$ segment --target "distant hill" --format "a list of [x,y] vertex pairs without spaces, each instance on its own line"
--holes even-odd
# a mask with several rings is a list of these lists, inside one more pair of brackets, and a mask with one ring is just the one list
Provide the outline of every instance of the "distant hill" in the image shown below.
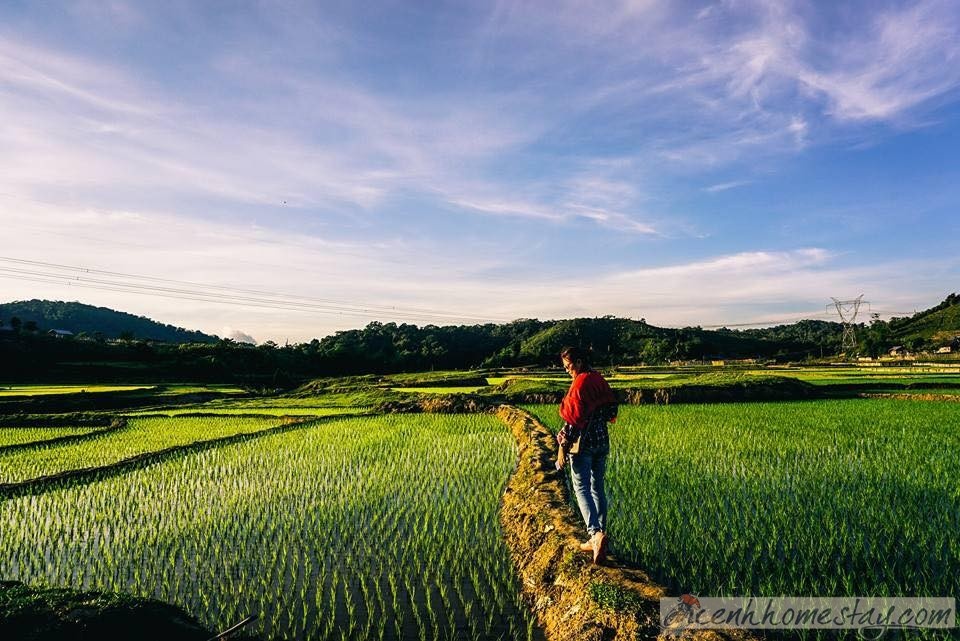
[[[640,320],[606,317],[557,320],[520,319],[503,325],[447,326],[442,327],[373,322],[361,329],[347,330],[278,353],[280,359],[304,359],[303,368],[345,373],[376,373],[485,366],[491,367],[554,363],[561,348],[567,344],[588,347],[596,364],[655,364],[678,360],[754,359],[783,361],[800,361],[836,355],[841,351],[842,324],[817,320],[804,320],[787,325],[756,329],[661,328]],[[9,326],[12,317],[18,317],[24,325],[32,321],[42,333],[57,328],[104,338],[128,337],[160,340],[171,344],[219,342],[217,337],[159,323],[143,317],[85,304],[35,300],[0,304],[0,321]],[[879,356],[895,345],[903,345],[915,352],[952,344],[960,332],[960,296],[951,293],[942,303],[911,317],[860,325],[857,330],[859,355]],[[232,366],[240,367],[260,353],[237,352],[239,360]],[[69,348],[59,342],[52,352]],[[24,332],[19,337],[39,336],[34,332]],[[11,333],[6,331],[5,343],[11,343]],[[97,361],[87,353],[82,358]]]
[[42,300],[31,300],[0,304],[0,321],[9,328],[12,317],[19,318],[22,323],[35,322],[39,331],[43,332],[53,329],[69,330],[75,334],[84,333],[91,336],[101,336],[106,339],[128,336],[138,339],[149,339],[175,343],[209,343],[218,341],[218,337],[157,322],[145,317],[80,303]]
[[890,335],[892,339],[904,345],[914,342],[921,341],[932,346],[949,345],[955,337],[960,336],[960,295],[952,292],[945,300],[936,306],[917,313],[910,317],[904,318],[893,318],[889,321]]

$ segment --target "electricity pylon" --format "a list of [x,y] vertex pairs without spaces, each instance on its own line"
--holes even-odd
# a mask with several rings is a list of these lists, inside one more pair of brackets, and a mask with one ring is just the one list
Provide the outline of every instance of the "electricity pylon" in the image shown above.
[[[855,330],[855,322],[861,306],[865,304],[869,307],[869,301],[862,301],[863,293],[855,299],[851,300],[841,300],[831,297],[833,301],[833,306],[840,318],[843,325],[841,346],[844,352],[848,354],[855,354],[857,346]],[[831,305],[827,304],[826,309],[829,314]]]

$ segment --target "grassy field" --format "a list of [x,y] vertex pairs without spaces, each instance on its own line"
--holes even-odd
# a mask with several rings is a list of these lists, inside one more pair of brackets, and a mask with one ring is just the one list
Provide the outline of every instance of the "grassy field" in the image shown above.
[[255,631],[276,639],[522,639],[538,637],[529,614],[518,603],[518,585],[501,534],[497,515],[500,495],[516,458],[512,437],[493,416],[395,416],[338,419],[186,456],[97,482],[0,502],[0,576],[9,579],[129,592],[179,604],[219,630],[251,613],[260,615]]
[[84,426],[80,427],[44,427],[18,426],[16,427],[0,427],[0,447],[18,446],[37,443],[69,436],[82,435],[102,428]]
[[[497,519],[500,496],[517,454],[507,428],[490,415],[367,415],[382,401],[425,394],[493,393],[480,372],[322,379],[287,396],[255,396],[231,386],[173,385],[142,389],[147,401],[86,414],[50,414],[51,427],[1,427],[0,446],[87,433],[91,428],[71,427],[70,417],[127,418],[127,427],[64,442],[0,450],[0,484],[24,481],[59,472],[108,465],[143,453],[269,430],[288,416],[319,419],[283,431],[164,458],[113,476],[76,479],[0,499],[0,579],[78,588],[111,590],[170,600],[219,630],[254,612],[261,617],[254,630],[273,639],[519,639],[543,636],[518,600],[518,586]],[[624,406],[613,430],[608,480],[613,550],[673,590],[708,595],[958,595],[960,570],[960,402],[850,398],[841,400]],[[672,389],[762,382],[761,375],[789,376],[822,386],[868,383],[878,392],[957,396],[960,377],[933,372],[816,368],[801,370],[660,369],[612,375],[613,386],[631,389]],[[485,379],[488,384],[517,379],[506,391],[565,390],[570,378],[548,370]],[[554,429],[560,428],[555,405],[528,407]],[[949,387],[900,389],[916,381]]]
[[[779,376],[793,378],[819,386],[858,384],[875,385],[891,384],[898,385],[922,384],[937,385],[960,385],[960,370],[937,368],[851,367],[809,367],[805,368],[763,367],[698,367],[667,369],[661,368],[603,368],[606,377],[612,386],[621,388],[652,387],[670,387],[689,384],[714,384],[760,377]],[[521,373],[514,375],[487,378],[489,385],[499,385],[508,380],[520,380],[569,383],[570,378],[550,369],[539,372]]]
[[233,385],[217,384],[197,385],[192,384],[136,385],[95,384],[87,385],[30,385],[9,384],[0,386],[0,397],[24,397],[54,395],[64,395],[84,393],[125,392],[139,390],[154,390],[157,397],[164,397],[203,393],[234,394],[238,395],[247,393],[243,389]]
[[449,387],[395,387],[390,389],[395,392],[408,393],[433,394],[461,394],[474,393],[482,389],[484,386],[453,386]]
[[[657,579],[676,590],[711,595],[957,595],[960,566],[960,466],[960,403],[864,399],[774,403],[624,407],[611,433],[612,452],[607,475],[611,506],[611,536],[616,552],[652,572]],[[554,406],[531,406],[532,410],[555,430],[561,425]]]
[[183,384],[167,384],[160,387],[158,392],[158,396],[173,396],[204,393],[215,393],[229,395],[242,395],[248,393],[244,389],[234,385],[224,384],[207,384],[203,385]]
[[248,416],[252,415],[273,416],[312,416],[319,417],[341,415],[355,415],[367,412],[367,408],[357,407],[320,407],[295,403],[291,403],[284,405],[262,405],[254,403],[243,403],[231,405],[215,405],[201,404],[168,408],[157,408],[127,412],[126,416],[146,416],[153,415],[176,416],[186,416],[200,414],[214,414],[222,416]]
[[143,385],[5,385],[0,387],[0,397],[37,396],[86,393],[97,393],[151,389],[153,386]]
[[13,483],[70,470],[109,465],[130,457],[171,447],[238,434],[260,431],[280,424],[276,418],[223,417],[131,418],[127,427],[94,436],[86,440],[48,447],[41,444],[33,448],[0,453],[0,483]]

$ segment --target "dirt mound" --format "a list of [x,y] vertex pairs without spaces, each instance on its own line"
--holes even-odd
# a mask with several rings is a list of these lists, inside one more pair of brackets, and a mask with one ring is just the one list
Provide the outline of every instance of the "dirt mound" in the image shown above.
[[473,395],[460,394],[440,395],[420,396],[393,401],[389,401],[379,404],[376,408],[376,412],[383,413],[477,413],[494,411],[495,406],[487,399]]
[[[774,376],[744,376],[705,374],[677,382],[613,389],[621,403],[634,405],[649,404],[738,402],[811,399],[819,397],[822,393],[816,386],[790,377]],[[561,401],[570,385],[566,382],[550,381],[531,379],[509,379],[486,395],[511,404],[553,404]]]
[[486,376],[462,376],[440,377],[429,377],[419,378],[413,377],[396,380],[397,386],[410,387],[483,387],[488,385]]
[[766,376],[753,379],[735,379],[713,383],[688,383],[680,385],[651,388],[621,390],[620,395],[624,402],[635,405],[648,404],[745,402],[760,401],[802,400],[820,397],[820,390],[814,385],[788,377],[780,377]]
[[[594,566],[578,547],[585,534],[570,506],[561,474],[554,469],[554,443],[549,431],[528,413],[504,404],[498,408],[497,415],[509,426],[517,441],[519,452],[518,466],[505,491],[501,508],[501,520],[506,540],[521,580],[524,599],[533,610],[548,639],[596,641],[618,639],[657,639],[661,634],[659,619],[659,600],[667,592],[640,569],[629,567],[613,557],[605,566]],[[747,635],[719,634],[712,631],[701,631],[683,638],[704,641],[711,639],[748,639]]]

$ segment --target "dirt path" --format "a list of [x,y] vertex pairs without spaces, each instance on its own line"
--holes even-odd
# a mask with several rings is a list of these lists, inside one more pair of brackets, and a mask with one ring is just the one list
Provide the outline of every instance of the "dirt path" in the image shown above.
[[[560,473],[554,470],[554,438],[543,425],[528,413],[508,405],[499,406],[497,414],[511,429],[519,448],[518,465],[506,488],[501,508],[501,520],[506,540],[522,583],[523,596],[551,641],[592,641],[678,638],[662,635],[659,623],[659,599],[667,593],[640,569],[629,567],[613,558],[604,566],[594,566],[578,546],[585,534],[567,499],[565,486]],[[718,634],[709,630],[679,637],[700,641],[730,639],[745,641],[750,638],[744,634]]]

